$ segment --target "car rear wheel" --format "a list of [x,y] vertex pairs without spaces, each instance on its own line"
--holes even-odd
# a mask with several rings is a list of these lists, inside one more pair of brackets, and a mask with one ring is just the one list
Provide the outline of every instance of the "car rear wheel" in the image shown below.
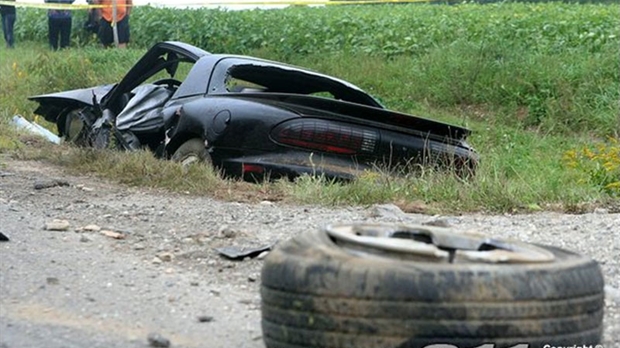
[[211,166],[212,164],[211,158],[206,148],[203,140],[199,138],[194,138],[187,141],[180,146],[174,153],[171,158],[173,161],[178,162],[184,167],[187,167],[196,163],[202,163]]
[[263,337],[268,348],[320,347],[339,348],[419,348],[434,344],[474,347],[492,343],[496,347],[514,347],[520,344],[532,347],[598,344],[601,339],[604,304],[603,277],[598,264],[590,259],[558,248],[470,236],[443,228],[424,226],[352,224],[332,226],[298,236],[272,251],[265,260],[261,276],[262,318]]

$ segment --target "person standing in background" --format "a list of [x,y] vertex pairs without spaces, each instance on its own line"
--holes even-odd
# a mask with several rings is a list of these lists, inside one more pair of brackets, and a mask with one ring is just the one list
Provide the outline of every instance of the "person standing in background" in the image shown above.
[[[72,22],[72,15],[70,10],[60,9],[49,9],[48,12],[49,39],[49,43],[52,50],[56,50],[66,48],[70,45]],[[45,0],[45,3],[72,4],[75,0]]]
[[[2,29],[5,41],[8,48],[14,48],[14,24],[16,20],[16,13],[15,6],[11,5],[0,5],[0,12],[2,24]],[[14,0],[6,0],[9,1],[16,1]]]
[[[98,34],[99,26],[99,24],[98,9],[94,8],[89,8],[87,12],[87,19],[85,23],[84,24],[84,29],[88,32],[92,33],[93,34]],[[87,0],[87,5],[91,5],[95,4],[95,0]]]
[[104,6],[99,9],[100,18],[98,35],[101,42],[104,47],[111,47],[114,43],[114,36],[113,27],[116,26],[118,35],[118,48],[126,48],[129,41],[130,36],[129,17],[131,9],[133,5],[131,0],[116,0],[117,5],[116,18],[113,18],[113,0],[94,0],[95,3]]

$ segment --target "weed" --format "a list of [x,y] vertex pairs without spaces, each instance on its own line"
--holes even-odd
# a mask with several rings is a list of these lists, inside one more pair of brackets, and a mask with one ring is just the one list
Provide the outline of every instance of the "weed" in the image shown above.
[[595,145],[585,146],[581,148],[570,150],[564,153],[563,159],[567,166],[576,170],[583,174],[585,178],[580,180],[586,181],[595,186],[612,195],[620,196],[620,143],[618,138],[609,138],[607,142],[601,142]]

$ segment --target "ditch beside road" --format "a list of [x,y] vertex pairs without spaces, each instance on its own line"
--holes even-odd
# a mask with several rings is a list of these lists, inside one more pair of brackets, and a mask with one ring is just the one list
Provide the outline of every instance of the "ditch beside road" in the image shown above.
[[[304,232],[337,222],[442,223],[462,230],[474,230],[494,236],[552,245],[590,256],[600,263],[606,280],[605,347],[620,347],[620,216],[601,208],[590,214],[572,215],[546,212],[528,215],[492,215],[433,216],[404,213],[394,206],[344,207],[297,206],[275,202],[253,204],[219,201],[209,198],[145,188],[132,188],[90,176],[69,175],[60,168],[44,163],[0,158],[0,231],[11,240],[0,244],[0,348],[148,347],[147,335],[156,333],[168,339],[173,347],[233,347],[264,348],[260,324],[260,275],[263,255],[241,260],[230,260],[221,256],[216,248],[233,247],[244,249],[268,246]],[[47,225],[56,219],[57,226]]]

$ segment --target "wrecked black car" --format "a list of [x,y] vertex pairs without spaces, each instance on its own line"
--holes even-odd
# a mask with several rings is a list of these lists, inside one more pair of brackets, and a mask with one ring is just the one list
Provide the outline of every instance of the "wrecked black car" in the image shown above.
[[60,137],[80,145],[102,148],[113,146],[125,150],[148,148],[159,157],[178,161],[185,164],[198,161],[210,163],[228,176],[247,178],[265,177],[276,178],[284,177],[293,178],[303,174],[324,175],[331,178],[350,179],[365,169],[384,168],[391,169],[430,165],[452,168],[463,174],[472,173],[479,159],[466,141],[469,131],[460,127],[385,109],[377,100],[359,88],[345,81],[298,67],[251,57],[223,54],[212,54],[191,45],[179,42],[162,42],[153,46],[136,64],[119,83],[30,97],[39,104],[35,113],[56,124]]

